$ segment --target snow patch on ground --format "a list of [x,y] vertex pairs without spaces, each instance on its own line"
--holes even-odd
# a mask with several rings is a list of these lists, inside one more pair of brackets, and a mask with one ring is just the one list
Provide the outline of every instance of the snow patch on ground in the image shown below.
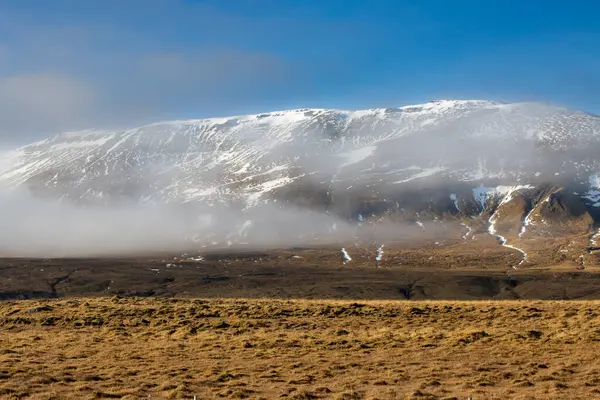
[[594,246],[598,246],[597,238],[600,236],[600,229],[599,229],[591,236],[590,241],[590,243]]
[[345,264],[351,261],[352,259],[344,247],[343,249],[342,247],[341,252],[343,256],[344,260],[343,264],[344,263]]
[[377,255],[375,259],[377,260],[375,261],[381,261],[383,256],[383,249],[384,245],[381,245],[377,250]]
[[495,197],[501,197],[502,199],[501,204],[506,203],[512,199],[515,192],[522,189],[532,189],[535,187],[528,184],[527,185],[505,186],[489,187],[482,185],[472,189],[474,198],[476,202],[480,205],[482,210],[486,210],[485,209],[487,205],[487,201]]
[[[589,240],[589,247],[591,248],[595,248],[599,247],[598,239],[600,236],[600,229],[597,229],[591,236]],[[592,249],[591,250],[590,248],[589,253],[592,254]]]
[[275,189],[286,185],[294,181],[295,179],[287,177],[283,177],[269,181],[263,183],[257,187],[258,190],[248,195],[246,199],[246,203],[249,208],[256,205],[259,200],[264,194],[269,192]]
[[483,185],[479,185],[479,186],[473,189],[472,188],[473,194],[473,196],[476,202],[480,205],[482,210],[484,210],[485,209],[488,198],[494,193],[494,188],[485,186]]
[[[498,233],[497,232],[495,226],[501,206],[507,203],[513,199],[516,191],[523,189],[531,189],[534,187],[530,185],[520,185],[516,186],[499,186],[494,189],[493,195],[498,195],[503,196],[502,199],[495,212],[490,216],[489,221],[488,233],[498,239],[498,240],[502,246],[518,251],[522,254],[522,259],[518,265],[520,265],[527,261],[527,253],[523,250],[517,247],[507,244],[507,239]],[[523,222],[523,225],[519,234],[519,238],[525,231],[526,227],[525,223],[529,224],[528,218],[531,213],[530,211]]]
[[345,158],[346,161],[340,165],[340,168],[343,168],[347,166],[355,164],[367,158],[373,154],[376,150],[376,146],[368,146],[366,147],[349,152],[341,154],[338,156]]
[[460,213],[460,208],[458,203],[458,199],[456,194],[450,194],[450,199],[453,201],[456,208]]
[[593,174],[589,176],[588,181],[590,188],[583,197],[592,202],[594,207],[600,207],[600,174]]
[[499,243],[504,247],[510,248],[519,252],[522,254],[522,259],[517,265],[523,264],[527,259],[527,253],[523,250],[514,246],[507,244],[506,238],[498,233],[495,228],[495,224],[497,221],[498,209],[493,213],[488,222],[489,222],[488,233],[492,236],[498,239]]
[[[464,240],[468,238],[469,236],[473,234],[473,230],[470,226],[463,222],[463,223],[460,224],[465,227],[467,230],[467,231],[463,236],[462,234],[462,239]],[[472,238],[473,239],[475,239],[474,235]]]
[[522,225],[522,226],[518,235],[518,237],[522,237],[523,235],[526,231],[528,226],[532,224],[531,217],[531,216],[536,209],[536,206],[533,206],[531,210],[527,213],[523,220]]
[[417,179],[423,178],[434,175],[440,172],[442,172],[446,170],[446,168],[442,167],[435,167],[431,168],[426,168],[422,169],[422,171],[408,178],[398,181],[392,183],[397,184],[408,182]]

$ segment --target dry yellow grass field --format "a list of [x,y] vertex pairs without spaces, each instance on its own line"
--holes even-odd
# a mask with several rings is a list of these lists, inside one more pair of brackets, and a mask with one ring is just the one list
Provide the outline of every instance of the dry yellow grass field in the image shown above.
[[371,301],[357,303],[348,301],[99,298],[37,301],[8,301],[0,303],[0,397],[10,399],[81,399],[104,398],[141,399],[190,399],[197,394],[200,399],[234,398],[267,399],[453,399],[585,399],[600,398],[600,302],[518,301],[445,302]]

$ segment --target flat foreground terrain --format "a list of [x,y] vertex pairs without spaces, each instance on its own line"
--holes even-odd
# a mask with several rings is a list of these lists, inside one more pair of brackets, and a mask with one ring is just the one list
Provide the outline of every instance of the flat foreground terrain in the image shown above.
[[[542,264],[526,263],[514,268],[522,260],[519,252],[498,245],[495,239],[486,238],[454,246],[423,246],[416,248],[386,247],[381,262],[375,259],[377,249],[347,248],[353,260],[345,264],[339,248],[299,249],[236,252],[232,251],[194,256],[182,255],[154,257],[55,259],[0,258],[0,300],[34,299],[38,298],[130,296],[217,298],[329,299],[366,300],[474,300],[507,299],[538,300],[600,300],[600,268],[596,263],[598,255],[585,253],[590,261],[584,266],[568,260],[545,258]],[[550,247],[549,253],[563,255]]]
[[345,301],[129,298],[112,298],[9,301],[0,302],[0,394],[1,398],[63,399],[121,398],[126,399],[191,399],[195,393],[202,399],[230,398],[347,399],[477,399],[590,399],[600,397],[600,302],[590,301],[436,301]]

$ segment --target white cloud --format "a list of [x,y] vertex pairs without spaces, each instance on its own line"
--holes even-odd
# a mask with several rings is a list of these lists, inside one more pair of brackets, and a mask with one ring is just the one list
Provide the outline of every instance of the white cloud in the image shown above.
[[65,129],[77,128],[89,118],[95,105],[96,95],[92,87],[84,82],[68,76],[42,73],[6,76],[0,79],[0,138],[18,140],[18,136],[27,133],[37,132],[42,135]]
[[[126,8],[131,12],[114,17],[114,10],[121,2],[101,3],[91,19],[87,4],[78,11],[70,4],[69,13],[42,13],[31,8],[0,6],[0,145],[22,144],[67,130],[91,128],[123,128],[170,118],[205,117],[239,112],[247,107],[256,107],[269,91],[283,91],[282,85],[290,66],[277,57],[263,52],[237,49],[224,44],[216,46],[210,42],[174,43],[171,35],[177,27],[175,38],[179,35],[180,22],[175,26],[172,21],[181,18],[193,18],[182,4],[168,9],[178,18],[163,18],[166,0],[152,0],[152,29],[131,25],[129,20],[134,14],[137,20],[137,8]],[[205,24],[222,26],[219,21],[232,23],[228,14],[217,14],[209,8],[193,8],[202,21],[195,21],[201,32],[213,29]]]

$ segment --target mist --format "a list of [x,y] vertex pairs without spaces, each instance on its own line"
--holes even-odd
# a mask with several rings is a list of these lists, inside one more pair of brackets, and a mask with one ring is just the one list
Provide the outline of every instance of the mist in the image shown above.
[[7,257],[42,257],[46,258],[63,257],[132,256],[144,255],[201,252],[216,250],[267,249],[306,245],[350,243],[369,240],[369,244],[394,237],[398,239],[418,235],[422,230],[415,227],[386,224],[374,227],[347,221],[327,213],[307,210],[291,207],[281,208],[271,204],[262,205],[247,211],[236,210],[226,207],[214,207],[134,203],[105,206],[84,206],[62,201],[37,198],[24,189],[5,189],[0,196],[0,255]]

